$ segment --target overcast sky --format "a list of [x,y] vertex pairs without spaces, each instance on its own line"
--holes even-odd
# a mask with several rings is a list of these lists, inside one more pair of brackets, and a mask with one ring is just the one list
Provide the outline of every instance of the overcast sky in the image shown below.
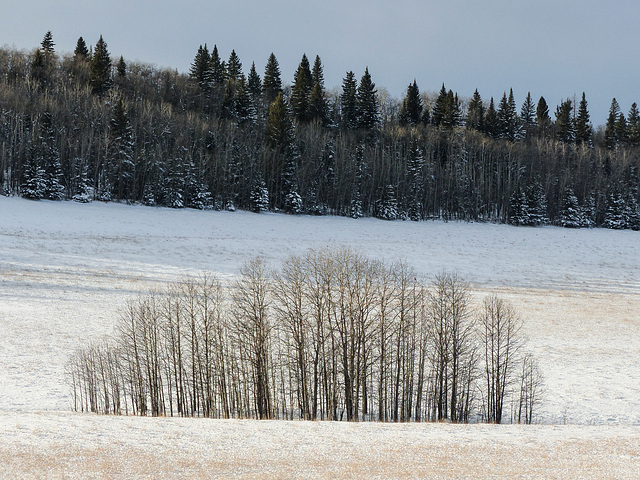
[[594,126],[605,123],[612,97],[616,97],[625,115],[633,102],[640,102],[640,5],[637,0],[418,0],[326,0],[320,3],[297,0],[228,0],[224,2],[197,0],[112,0],[108,2],[93,0],[4,0],[0,14],[0,45],[29,50],[38,47],[46,30],[52,31],[58,53],[72,52],[80,35],[92,46],[102,34],[113,57],[141,61],[186,72],[200,44],[217,45],[224,60],[234,48],[247,74],[253,60],[261,75],[270,52],[276,54],[285,83],[290,83],[303,52],[312,60],[319,54],[324,64],[326,88],[339,87],[347,70],[353,70],[359,79],[367,66],[378,88],[385,88],[393,97],[402,98],[408,84],[416,79],[421,91],[437,92],[443,83],[463,97],[470,97],[476,88],[486,102],[492,95],[497,102],[512,87],[519,107],[529,90],[535,100],[544,95],[552,114],[562,99],[578,97],[585,91]]

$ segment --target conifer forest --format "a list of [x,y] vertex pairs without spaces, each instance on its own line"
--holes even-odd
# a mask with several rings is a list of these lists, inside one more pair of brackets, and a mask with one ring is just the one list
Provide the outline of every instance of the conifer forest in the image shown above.
[[443,86],[422,86],[440,92],[427,95],[410,79],[403,99],[395,99],[378,92],[371,72],[346,72],[341,86],[326,87],[321,58],[303,55],[296,71],[281,73],[276,55],[270,54],[262,75],[234,52],[221,52],[204,44],[194,50],[194,57],[188,74],[112,57],[102,36],[89,46],[81,36],[73,53],[58,55],[52,33],[47,31],[40,46],[29,53],[6,48],[0,49],[0,186],[3,194],[31,198],[114,201],[183,208],[273,211],[321,215],[374,216],[383,219],[492,221],[523,225],[599,226],[620,229],[640,229],[640,111],[637,105],[621,106],[613,98],[608,116],[597,129],[592,126],[586,95],[553,106],[528,95],[520,107],[507,85],[502,98],[483,98],[478,91],[459,94]]

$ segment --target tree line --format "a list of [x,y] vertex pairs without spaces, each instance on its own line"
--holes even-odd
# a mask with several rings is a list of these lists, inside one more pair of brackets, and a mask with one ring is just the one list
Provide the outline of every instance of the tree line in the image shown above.
[[178,283],[128,302],[119,315],[116,331],[109,339],[83,347],[71,357],[67,369],[74,410],[107,414],[194,416],[230,418],[373,421],[532,422],[536,419],[542,392],[542,375],[535,358],[526,351],[521,319],[510,303],[491,295],[475,307],[468,285],[455,275],[443,272],[430,283],[421,282],[408,264],[400,262],[389,264],[367,258],[352,250],[311,250],[302,255],[290,257],[272,271],[257,257],[242,266],[236,281],[225,287],[214,277],[206,275]]
[[90,48],[80,36],[73,54],[58,55],[51,32],[47,32],[39,48],[29,53],[0,48],[0,180],[3,194],[32,198],[121,201],[182,208],[237,209],[416,220],[441,219],[508,222],[517,225],[555,224],[570,227],[640,228],[639,191],[640,114],[634,102],[626,116],[614,98],[604,127],[593,129],[586,98],[563,100],[552,113],[543,96],[536,103],[529,93],[519,110],[511,90],[498,101],[483,99],[477,90],[467,99],[443,86],[437,94],[422,94],[415,80],[408,85],[405,98],[398,100],[377,89],[368,68],[359,76],[349,70],[340,87],[326,89],[321,58],[303,56],[290,84],[283,81],[276,56],[270,54],[262,77],[252,62],[247,75],[235,50],[224,61],[216,46],[200,45],[188,73],[112,58],[102,37]]

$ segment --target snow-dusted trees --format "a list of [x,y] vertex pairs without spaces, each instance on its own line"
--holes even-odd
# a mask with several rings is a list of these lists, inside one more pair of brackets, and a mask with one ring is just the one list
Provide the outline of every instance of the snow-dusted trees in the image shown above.
[[115,414],[200,416],[222,418],[293,419],[367,421],[507,421],[506,399],[512,399],[511,421],[530,423],[539,404],[542,385],[540,370],[533,356],[518,356],[523,341],[519,334],[520,322],[512,307],[499,298],[489,297],[476,315],[468,286],[454,274],[440,273],[430,285],[420,281],[410,266],[404,263],[385,264],[347,249],[313,251],[287,258],[276,271],[269,270],[261,259],[252,259],[242,267],[238,279],[224,288],[215,277],[202,275],[128,302],[121,312],[114,337],[82,349],[71,358],[67,371],[76,410]]

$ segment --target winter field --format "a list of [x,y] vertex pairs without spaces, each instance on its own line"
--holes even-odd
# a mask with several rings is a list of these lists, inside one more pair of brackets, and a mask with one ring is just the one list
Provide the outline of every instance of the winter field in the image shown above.
[[[378,220],[161,209],[114,204],[32,201],[0,196],[0,478],[502,478],[637,478],[640,452],[640,232],[513,227],[505,225],[429,222],[387,222]],[[529,349],[538,357],[547,390],[535,425],[364,424],[114,417],[73,414],[63,368],[70,354],[89,341],[110,334],[118,312],[128,298],[146,293],[150,288],[207,271],[227,282],[245,260],[260,254],[275,266],[288,255],[326,246],[347,246],[382,260],[404,259],[428,280],[443,270],[454,271],[471,284],[478,300],[493,292],[512,302],[522,316]]]

